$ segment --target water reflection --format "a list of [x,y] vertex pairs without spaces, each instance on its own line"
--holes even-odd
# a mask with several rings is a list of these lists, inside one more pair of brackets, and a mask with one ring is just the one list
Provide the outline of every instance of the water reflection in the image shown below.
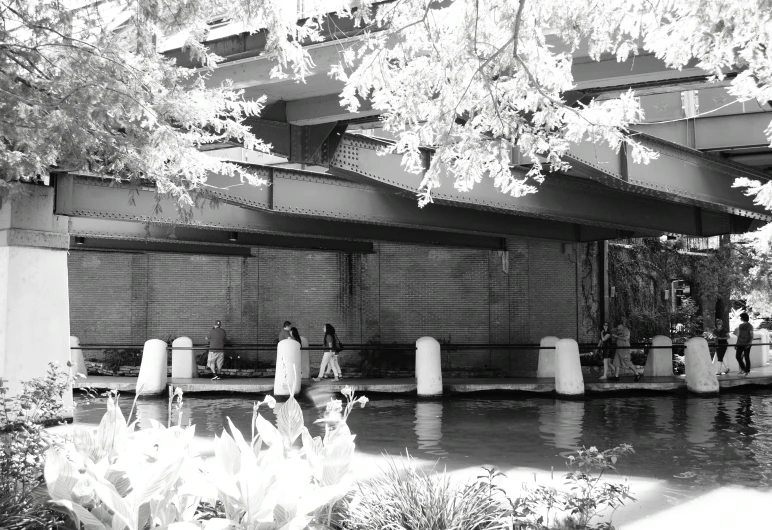
[[439,443],[442,438],[442,424],[443,402],[417,402],[415,408],[415,414],[414,429],[417,439],[417,445],[419,450],[444,459],[448,454]]
[[[757,488],[772,485],[772,389],[759,389],[707,398],[687,397],[680,395],[590,397],[584,401],[561,401],[536,397],[528,398],[456,396],[437,401],[418,401],[413,397],[373,397],[365,408],[357,408],[349,419],[349,426],[356,437],[357,451],[378,457],[383,453],[396,454],[415,448],[425,458],[442,458],[449,468],[491,465],[502,468],[520,466],[547,469],[563,465],[556,452],[565,454],[583,445],[606,449],[625,443],[633,445],[637,453],[620,461],[620,473],[664,479],[677,491],[687,491],[692,495],[714,485],[736,484]],[[209,437],[221,432],[229,416],[243,434],[251,433],[252,402],[263,396],[219,395],[185,395],[182,424],[194,423],[198,437]],[[150,418],[167,425],[167,399],[143,397],[138,403],[139,426],[143,429],[150,427]],[[302,395],[299,400],[307,425],[314,436],[324,433],[320,425],[313,425],[330,395]],[[97,425],[106,409],[102,398],[87,405],[83,404],[75,409],[75,423]],[[121,409],[127,416],[133,396],[121,397]],[[261,406],[262,416],[273,422],[277,413]]]
[[568,401],[556,400],[553,407],[540,407],[539,412],[540,431],[542,434],[542,438],[547,444],[556,448],[566,450],[559,454],[566,454],[577,449],[582,446],[583,427],[585,408],[585,401]]

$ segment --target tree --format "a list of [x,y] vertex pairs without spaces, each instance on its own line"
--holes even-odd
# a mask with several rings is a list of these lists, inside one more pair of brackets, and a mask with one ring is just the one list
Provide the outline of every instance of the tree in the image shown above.
[[[366,10],[363,18],[368,25],[361,44],[351,46],[333,74],[346,82],[342,100],[355,110],[361,98],[369,98],[382,113],[384,127],[396,135],[398,141],[390,150],[404,153],[404,163],[416,173],[424,168],[418,145],[436,146],[436,152],[422,182],[421,204],[428,203],[443,174],[449,174],[458,190],[467,190],[489,175],[502,192],[515,196],[536,192],[545,172],[567,168],[564,158],[571,143],[587,139],[617,148],[626,143],[635,161],[645,163],[658,155],[638,144],[627,127],[643,118],[640,106],[630,91],[612,100],[569,103],[564,96],[574,85],[571,69],[573,52],[584,45],[594,61],[610,54],[621,61],[639,53],[653,53],[672,68],[681,68],[694,59],[718,81],[730,70],[740,72],[731,82],[730,93],[740,100],[772,101],[772,3],[768,0],[582,0],[462,0],[439,2],[428,0],[401,0]],[[772,185],[740,179],[735,183],[756,196],[756,200],[772,210]],[[512,168],[514,151],[533,165],[528,169]],[[772,141],[772,125],[765,132]]]
[[[361,39],[342,42],[342,60],[329,73],[345,82],[341,100],[354,110],[366,98],[382,113],[384,126],[398,137],[392,151],[403,152],[406,166],[417,173],[424,169],[419,144],[437,147],[422,184],[419,204],[426,204],[446,173],[459,189],[468,190],[488,175],[502,192],[515,196],[536,192],[546,173],[567,168],[564,157],[571,143],[587,139],[617,148],[626,143],[636,162],[644,163],[658,155],[636,142],[628,127],[643,117],[632,91],[606,101],[569,101],[565,95],[573,86],[572,53],[582,45],[596,61],[610,54],[622,60],[640,52],[653,53],[676,69],[692,61],[721,80],[729,70],[738,71],[729,91],[739,99],[772,100],[772,0],[576,0],[396,0],[389,2],[337,0],[316,3],[331,10],[356,3],[357,8],[345,12],[361,25]],[[0,171],[4,182],[44,175],[53,169],[85,171],[131,181],[152,180],[160,193],[176,197],[184,212],[189,212],[199,198],[207,195],[206,173],[216,170],[258,184],[263,183],[240,167],[218,161],[198,152],[200,145],[227,140],[240,141],[248,149],[266,148],[243,124],[243,118],[260,112],[260,101],[246,101],[228,86],[207,88],[202,73],[178,67],[156,51],[155,37],[177,34],[206,68],[216,67],[217,59],[204,46],[210,16],[235,23],[244,31],[267,30],[267,51],[278,59],[274,75],[293,75],[301,79],[312,65],[301,44],[322,39],[319,12],[298,26],[294,0],[189,0],[92,2],[74,7],[55,0],[0,0]],[[738,180],[737,184],[772,209],[772,184]],[[515,166],[514,150],[532,167]]]
[[160,194],[176,198],[182,214],[190,214],[198,199],[207,196],[207,173],[221,172],[255,184],[265,183],[241,167],[207,156],[199,148],[204,145],[229,140],[241,142],[247,149],[267,149],[242,122],[247,116],[259,114],[263,101],[248,101],[227,85],[209,88],[205,84],[206,73],[178,66],[157,51],[156,40],[164,35],[176,35],[204,67],[213,68],[219,60],[203,46],[212,14],[239,21],[245,32],[270,27],[266,50],[278,59],[274,75],[293,75],[302,78],[310,66],[300,43],[320,38],[314,19],[299,27],[295,11],[283,0],[172,0],[161,2],[146,0],[117,0],[109,2],[62,2],[58,0],[0,0],[0,199],[11,191],[11,182],[37,179],[54,171],[79,171],[136,183],[151,180]]

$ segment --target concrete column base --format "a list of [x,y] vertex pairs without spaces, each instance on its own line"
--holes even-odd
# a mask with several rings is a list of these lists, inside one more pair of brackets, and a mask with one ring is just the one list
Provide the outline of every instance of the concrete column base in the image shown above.
[[558,395],[567,396],[575,396],[584,394],[584,384],[578,345],[576,341],[572,339],[561,339],[556,342],[555,357],[555,387]]
[[167,386],[168,374],[167,351],[167,343],[159,339],[151,339],[145,342],[142,357],[140,369],[135,392],[139,395],[151,395],[165,393]]
[[[172,378],[196,378],[199,376],[196,356],[194,350],[192,350],[193,344],[192,339],[185,337],[179,337],[172,342]],[[186,348],[184,349],[175,349],[177,348]]]
[[659,335],[652,338],[652,344],[653,348],[649,350],[644,369],[643,375],[647,377],[673,376],[673,365],[672,340],[668,337]]
[[689,391],[700,394],[717,394],[719,391],[719,384],[712,365],[708,343],[703,337],[693,337],[686,342],[685,360],[686,382]]
[[560,339],[554,336],[546,336],[541,339],[537,371],[537,377],[542,378],[551,378],[555,377],[555,350],[554,348]]
[[301,386],[301,344],[293,339],[290,338],[280,341],[277,347],[277,355],[274,386],[274,395],[279,396],[285,396],[297,394],[300,390]]
[[[9,389],[8,398],[18,395],[22,389],[21,382],[45,376],[49,363],[57,363],[62,371],[68,372],[68,363],[71,359],[67,252],[69,248],[69,235],[67,231],[67,218],[54,215],[54,191],[51,187],[20,184],[12,184],[18,191],[17,195],[0,203],[0,376],[8,382],[3,385]],[[73,395],[68,391],[63,397],[65,407],[71,408]]]
[[761,344],[765,342],[763,335],[759,330],[754,330],[753,345],[750,354],[751,368],[762,367],[768,365],[768,355]]
[[431,337],[421,337],[416,342],[416,368],[417,390],[419,396],[438,396],[443,394],[441,359],[441,350],[439,342],[435,339]]

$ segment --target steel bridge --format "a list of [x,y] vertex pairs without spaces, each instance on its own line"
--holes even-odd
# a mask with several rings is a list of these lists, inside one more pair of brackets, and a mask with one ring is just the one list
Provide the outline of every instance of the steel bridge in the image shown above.
[[[260,117],[249,122],[255,134],[273,146],[270,156],[245,150],[237,145],[213,145],[211,155],[241,163],[271,183],[261,189],[212,174],[208,183],[219,201],[196,212],[193,222],[181,223],[171,201],[161,201],[159,214],[153,187],[128,189],[114,183],[77,173],[57,176],[55,213],[68,216],[71,245],[92,248],[248,255],[252,246],[266,245],[369,253],[377,240],[505,250],[507,235],[580,242],[678,233],[694,237],[746,232],[772,220],[772,214],[731,185],[740,176],[767,182],[772,168],[772,150],[763,132],[772,120],[771,102],[732,102],[724,83],[709,83],[707,73],[696,68],[672,71],[652,55],[621,63],[615,60],[591,61],[582,50],[575,54],[573,72],[578,86],[565,97],[571,101],[610,97],[632,87],[639,95],[648,122],[636,126],[639,141],[661,153],[648,165],[634,164],[629,153],[587,143],[575,145],[570,152],[571,170],[549,175],[537,193],[516,199],[499,192],[487,178],[470,192],[458,192],[447,177],[434,193],[435,203],[419,210],[416,195],[422,176],[406,172],[398,154],[378,154],[389,138],[377,138],[370,132],[379,125],[379,115],[366,101],[360,112],[351,113],[340,105],[338,95],[343,85],[327,77],[328,67],[337,60],[341,44],[358,37],[350,20],[329,16],[326,41],[307,45],[316,68],[303,84],[269,77],[272,62],[264,56],[265,34],[233,33],[224,28],[211,32],[210,49],[226,59],[208,80],[214,86],[228,78],[249,97],[267,95],[269,103]],[[164,53],[184,65],[194,67],[185,51],[173,47]],[[433,153],[424,149],[427,165]]]

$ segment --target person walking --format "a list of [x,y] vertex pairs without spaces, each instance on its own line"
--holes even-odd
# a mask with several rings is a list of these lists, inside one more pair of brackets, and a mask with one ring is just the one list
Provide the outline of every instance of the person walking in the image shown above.
[[754,330],[753,326],[749,322],[749,316],[745,311],[740,315],[741,323],[734,333],[737,337],[736,350],[736,356],[740,369],[742,375],[747,377],[750,373],[751,368],[750,363],[750,352],[753,340]]
[[283,325],[283,329],[280,332],[278,336],[278,342],[282,342],[281,341],[291,337],[290,333],[291,327],[291,322],[289,321],[285,321]]
[[724,362],[724,358],[728,345],[728,337],[729,333],[727,328],[723,324],[722,319],[716,319],[715,326],[714,335],[716,339],[716,356],[715,360],[718,364],[718,370],[715,375],[727,375],[730,371],[729,367]]
[[601,380],[605,380],[609,378],[613,370],[612,363],[614,356],[614,352],[612,346],[612,337],[608,322],[604,322],[600,331],[600,336],[598,344],[598,351],[603,361],[603,374],[600,378]]
[[325,370],[329,364],[330,365],[335,376],[334,381],[339,381],[340,370],[336,359],[333,363],[333,355],[336,355],[337,339],[336,333],[334,327],[328,323],[324,325],[324,333],[323,344],[326,351],[324,352],[318,377],[312,379],[317,382],[321,380],[325,374]]
[[224,360],[224,350],[226,339],[226,332],[221,326],[221,321],[217,320],[213,328],[205,339],[209,341],[209,349],[207,361],[207,365],[213,373],[212,381],[221,379],[220,375]]
[[612,334],[612,338],[616,340],[615,365],[615,373],[614,380],[619,380],[620,368],[629,369],[635,374],[636,383],[642,376],[631,360],[630,339],[631,333],[622,320],[616,322],[616,327]]

